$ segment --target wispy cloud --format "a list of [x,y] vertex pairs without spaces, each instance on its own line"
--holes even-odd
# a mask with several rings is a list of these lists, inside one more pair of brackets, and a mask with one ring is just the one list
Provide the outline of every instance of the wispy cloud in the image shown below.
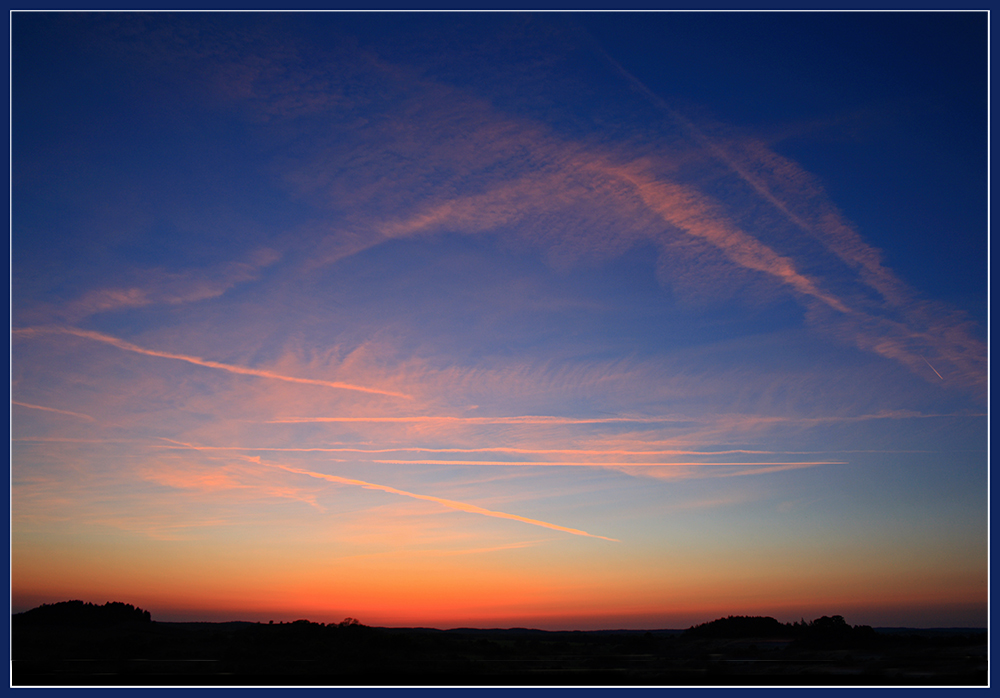
[[270,248],[259,248],[238,261],[225,262],[208,269],[180,270],[169,270],[158,268],[128,270],[129,275],[134,277],[134,283],[128,286],[95,288],[87,291],[80,297],[61,306],[33,308],[29,316],[43,322],[55,319],[60,322],[75,324],[93,315],[158,305],[174,306],[217,298],[236,286],[258,279],[263,269],[275,264],[282,257],[278,251]]
[[[671,144],[657,157],[624,141],[612,146],[564,140],[538,123],[499,114],[466,96],[451,94],[448,116],[430,100],[413,106],[413,116],[424,118],[431,139],[440,146],[433,153],[434,161],[451,162],[449,183],[416,200],[382,182],[381,195],[394,203],[380,207],[389,212],[360,250],[383,240],[448,231],[469,234],[502,230],[505,236],[545,249],[550,259],[564,265],[581,256],[615,257],[636,244],[654,243],[665,261],[662,280],[669,284],[696,284],[699,295],[712,296],[712,288],[736,290],[733,279],[741,277],[754,288],[740,302],[769,296],[764,279],[794,292],[806,306],[812,327],[847,343],[897,361],[916,373],[931,368],[947,385],[978,386],[985,381],[985,348],[958,311],[921,299],[881,263],[880,254],[850,226],[807,172],[749,137],[707,135],[708,127],[687,119],[623,70],[629,83],[671,115],[686,136],[688,147]],[[719,180],[718,163],[737,175],[746,192],[724,199],[710,188],[684,182],[673,161],[693,160]],[[456,112],[462,114],[462,147],[439,136]],[[386,140],[420,160],[419,143],[390,132]],[[761,201],[785,219],[776,226],[772,216],[761,213]],[[820,245],[812,249],[801,244],[803,230]],[[420,173],[407,174],[425,185],[434,175]],[[426,83],[428,93],[444,88]],[[531,157],[513,157],[528,150]],[[379,158],[379,145],[370,157]]]
[[[592,210],[597,219],[630,220],[617,226],[619,242],[606,250],[602,239],[587,235],[588,225],[577,228],[576,243],[591,254],[615,254],[640,241],[654,241],[670,256],[700,254],[675,242],[676,235],[637,224],[636,200],[675,230],[707,243],[724,255],[730,266],[764,275],[794,290],[804,299],[818,301],[826,314],[813,305],[808,316],[817,327],[869,351],[900,361],[912,370],[927,363],[927,355],[954,367],[953,379],[963,386],[983,381],[984,346],[969,333],[968,323],[941,304],[915,300],[904,284],[878,263],[878,253],[865,245],[854,231],[841,222],[831,204],[821,197],[813,214],[819,221],[811,226],[828,249],[851,267],[862,270],[861,281],[884,298],[880,304],[868,297],[846,298],[822,287],[821,280],[803,272],[794,258],[779,253],[735,223],[726,206],[694,188],[656,175],[651,161],[622,162],[598,152],[574,150],[572,159],[563,154],[564,163],[543,175],[528,175],[513,183],[501,182],[488,192],[436,204],[405,219],[388,222],[380,230],[389,238],[445,229],[476,233],[544,219],[543,211],[552,209],[552,202],[579,199],[581,210]],[[558,227],[543,235],[533,234],[532,242],[563,251],[563,234]],[[728,271],[704,266],[702,284]],[[765,199],[787,212],[789,208],[767,191]],[[799,216],[789,213],[790,221],[797,226],[806,225]],[[899,310],[904,312],[902,323],[892,318]],[[752,178],[748,182],[757,189],[762,187]],[[942,381],[945,376],[931,367]]]
[[234,493],[243,492],[256,499],[267,498],[288,499],[305,503],[317,509],[323,510],[317,501],[315,493],[299,487],[287,486],[260,478],[259,474],[244,464],[228,462],[224,462],[221,466],[210,468],[195,464],[175,464],[171,467],[165,467],[159,463],[157,468],[147,468],[145,474],[147,480],[179,490],[198,491],[216,496],[223,493]]
[[[290,154],[274,165],[286,182],[322,210],[336,207],[338,219],[316,219],[299,231],[316,247],[307,265],[342,259],[392,239],[448,230],[467,234],[503,229],[505,236],[543,249],[562,265],[582,256],[615,257],[634,245],[652,242],[661,249],[664,283],[697,286],[695,295],[710,296],[720,288],[734,291],[745,280],[754,291],[740,294],[741,303],[768,296],[762,278],[795,292],[810,307],[807,317],[816,329],[949,385],[980,387],[985,384],[985,347],[956,310],[920,299],[883,264],[880,254],[847,222],[812,176],[756,139],[683,115],[609,56],[604,56],[626,85],[665,114],[679,131],[652,150],[626,138],[614,142],[567,138],[540,121],[498,110],[487,100],[433,78],[418,67],[393,64],[371,51],[344,50],[314,55],[316,48],[285,35],[280,42],[260,31],[224,32],[207,42],[193,27],[126,20],[112,31],[116,41],[154,62],[167,57],[197,76],[203,89],[222,92],[263,119],[341,112],[353,139],[309,138],[310,150]],[[96,290],[81,307],[125,307],[148,302],[153,294],[141,287]],[[717,165],[737,177],[745,192],[721,197],[710,183],[722,178]],[[850,280],[820,269],[828,256],[856,275]],[[365,110],[376,95],[387,117],[376,122],[365,119]],[[822,260],[801,246],[802,232],[819,243]],[[252,44],[256,58],[251,65],[236,57]],[[783,218],[783,224],[760,212],[762,203]],[[701,171],[704,176],[683,181],[687,171]]]

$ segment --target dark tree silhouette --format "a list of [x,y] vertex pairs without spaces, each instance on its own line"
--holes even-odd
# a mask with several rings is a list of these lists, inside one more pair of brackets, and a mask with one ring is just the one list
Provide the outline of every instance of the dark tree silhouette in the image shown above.
[[876,637],[875,631],[869,626],[850,626],[841,615],[835,615],[831,617],[823,616],[807,624],[796,624],[795,628],[797,641],[803,646],[821,648],[829,648],[837,646],[846,648],[863,646],[874,641]]
[[791,626],[779,622],[772,617],[746,616],[730,616],[692,627],[685,631],[684,635],[691,637],[735,638],[777,636],[790,635]]
[[151,617],[149,612],[131,605],[119,602],[108,602],[101,606],[79,600],[73,600],[52,604],[45,604],[23,613],[12,615],[13,625],[58,625],[92,627],[102,627],[122,624],[151,623]]
[[805,621],[783,624],[771,617],[730,616],[692,627],[684,632],[685,637],[719,638],[733,639],[759,637],[782,637],[793,638],[800,646],[815,648],[829,648],[838,647],[845,648],[865,646],[877,640],[877,633],[869,626],[850,626],[841,615],[821,617],[809,622]]

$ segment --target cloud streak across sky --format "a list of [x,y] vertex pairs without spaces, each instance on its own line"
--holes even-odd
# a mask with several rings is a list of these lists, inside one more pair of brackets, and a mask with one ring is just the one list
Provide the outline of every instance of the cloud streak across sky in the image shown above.
[[[573,14],[16,13],[12,22],[12,572],[14,604],[105,594],[102,561],[133,550],[136,577],[120,588],[143,607],[207,608],[218,598],[239,598],[238,616],[252,618],[277,594],[294,599],[282,614],[430,625],[529,622],[554,603],[562,619],[620,612],[621,599],[641,598],[646,628],[712,620],[688,613],[770,614],[768,584],[810,589],[789,619],[841,612],[829,606],[855,589],[894,583],[913,597],[985,608],[985,594],[934,587],[926,570],[948,564],[967,589],[984,590],[987,381],[985,245],[985,68],[977,13],[928,15],[671,13]],[[793,39],[828,34],[860,61],[839,63]],[[839,570],[821,590],[791,559]],[[158,581],[175,572],[190,577],[191,598],[178,598]],[[537,541],[500,518],[568,534]],[[254,567],[258,558],[279,560],[252,583],[232,569]],[[909,68],[872,49],[872,34],[913,64]],[[926,66],[951,65],[953,79],[941,82]],[[59,587],[50,579],[86,579],[87,588]],[[87,553],[60,563],[72,539]],[[762,580],[747,597],[737,586],[743,577]],[[725,596],[757,600],[723,609]],[[774,37],[767,52],[750,38]]]
[[71,327],[45,327],[39,328],[30,327],[13,330],[14,336],[30,338],[42,333],[61,333],[105,343],[122,350],[150,356],[175,360],[237,374],[255,376],[274,380],[385,395],[389,396],[408,398],[409,396],[393,392],[339,382],[289,376],[263,370],[227,364],[185,355],[146,349],[126,341],[100,333]]
[[503,512],[489,510],[475,505],[436,497],[408,492],[388,486],[321,473],[297,469],[289,466],[275,465],[292,473],[300,474],[337,483],[362,487],[436,503],[448,508],[460,511],[516,521],[576,535],[618,542],[616,539],[592,534],[579,530]]

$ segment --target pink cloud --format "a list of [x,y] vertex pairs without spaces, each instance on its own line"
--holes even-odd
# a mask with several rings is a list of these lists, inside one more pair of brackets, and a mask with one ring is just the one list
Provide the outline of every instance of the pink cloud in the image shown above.
[[137,285],[125,288],[100,288],[92,290],[61,308],[51,311],[53,315],[73,324],[91,315],[157,304],[177,305],[201,301],[219,297],[231,288],[258,279],[261,270],[276,263],[281,257],[280,253],[270,248],[260,248],[250,253],[243,261],[232,261],[207,270],[196,270],[177,272],[169,272],[158,269],[145,269],[134,273]]

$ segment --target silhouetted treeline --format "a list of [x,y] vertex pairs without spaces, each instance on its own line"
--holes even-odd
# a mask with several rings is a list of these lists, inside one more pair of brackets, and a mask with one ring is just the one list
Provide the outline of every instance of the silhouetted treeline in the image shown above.
[[[525,629],[472,629],[380,628],[366,626],[351,618],[328,624],[299,620],[288,623],[150,623],[148,613],[126,604],[92,605],[77,601],[41,607],[16,616],[12,628],[12,681],[14,685],[299,685],[334,686],[509,685],[985,685],[988,666],[986,633],[911,631],[878,632],[867,626],[849,626],[841,616],[825,616],[809,622],[781,623],[770,617],[730,616],[684,630],[548,631]],[[119,622],[70,622],[89,614],[130,620]]]
[[685,635],[691,637],[722,638],[749,638],[756,637],[777,638],[782,637],[789,638],[805,647],[830,647],[853,648],[868,646],[877,640],[877,634],[871,626],[863,625],[850,626],[841,615],[822,617],[808,622],[804,621],[783,624],[771,617],[751,616],[730,616],[692,627],[685,631]]
[[780,623],[772,617],[750,616],[728,616],[727,618],[723,618],[691,627],[685,631],[684,635],[692,637],[735,638],[756,637],[770,637],[791,636],[791,630],[789,625]]
[[121,602],[108,602],[101,606],[77,600],[73,600],[52,604],[44,604],[26,612],[12,615],[12,626],[25,625],[58,625],[92,627],[102,627],[122,624],[151,622],[150,612]]

